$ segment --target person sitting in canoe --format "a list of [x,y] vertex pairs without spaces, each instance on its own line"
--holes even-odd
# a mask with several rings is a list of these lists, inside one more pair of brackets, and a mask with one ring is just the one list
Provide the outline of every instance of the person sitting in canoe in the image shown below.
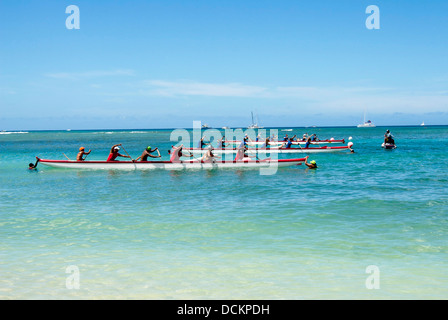
[[308,136],[310,137],[307,137],[305,147],[303,148],[308,148],[312,141],[312,135]]
[[85,161],[85,157],[83,156],[86,156],[90,154],[91,152],[90,148],[88,152],[85,152],[85,148],[84,147],[80,147],[79,152],[77,155],[77,159],[75,160],[80,161]]
[[[148,157],[155,158],[160,158],[161,156],[159,151],[157,147],[154,149],[151,148],[151,146],[148,146],[143,152],[141,156],[134,160],[137,161],[139,160],[144,161],[148,161]],[[157,151],[158,155],[152,155],[153,151],[154,152]]]
[[289,140],[288,135],[289,134],[286,134],[283,139],[284,142],[287,142]]
[[223,149],[224,149],[228,146],[230,145],[228,143],[226,146],[225,136],[223,136],[222,139],[218,140],[220,143],[220,148]]
[[214,163],[216,158],[221,158],[213,153],[213,147],[211,146],[209,146],[208,149],[201,158],[201,162],[209,163],[212,162]]
[[248,142],[249,138],[247,134],[246,134],[238,147],[239,148],[244,148],[242,147],[247,148],[248,146]]
[[269,138],[266,138],[264,143],[261,145],[259,149],[263,149],[270,148],[270,142]]
[[292,145],[293,139],[294,138],[290,138],[289,141],[288,141],[284,143],[279,147],[282,149],[290,149]]
[[246,152],[247,152],[247,148],[243,146],[244,147],[239,147],[237,151],[236,156],[234,161],[241,161],[248,160],[250,159]]
[[172,146],[172,150],[167,152],[170,153],[170,161],[173,162],[181,162],[180,158],[183,157],[193,157],[193,155],[191,154],[187,155],[183,154],[183,144],[179,145],[181,146],[176,147]]
[[107,159],[107,162],[115,161],[119,161],[115,159],[118,157],[123,157],[133,159],[128,155],[123,155],[119,153],[120,148],[118,147],[122,145],[123,144],[119,144],[115,145],[111,148],[110,153]]
[[201,149],[203,149],[207,144],[208,146],[208,144],[204,142],[205,137],[206,136],[202,137],[198,144],[198,148]]
[[307,139],[307,133],[303,134],[301,141],[306,141]]
[[317,164],[315,160],[312,160],[309,164],[307,161],[309,157],[310,156],[306,156],[305,159],[305,165],[307,165],[307,167],[311,169],[316,169],[317,167],[318,169]]

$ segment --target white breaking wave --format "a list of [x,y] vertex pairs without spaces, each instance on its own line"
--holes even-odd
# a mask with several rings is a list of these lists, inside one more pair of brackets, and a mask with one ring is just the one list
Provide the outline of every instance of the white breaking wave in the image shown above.
[[19,132],[15,132],[1,131],[0,134],[26,134],[30,132],[21,132],[23,131]]

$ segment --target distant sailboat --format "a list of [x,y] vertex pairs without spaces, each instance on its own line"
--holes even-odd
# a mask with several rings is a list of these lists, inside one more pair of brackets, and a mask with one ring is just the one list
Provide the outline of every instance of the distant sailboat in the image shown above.
[[425,126],[424,120],[421,124],[421,126]]
[[257,121],[255,123],[254,120],[253,112],[251,112],[252,120],[252,124],[247,128],[250,129],[260,129],[264,127],[260,127],[258,124],[258,116],[256,116]]
[[363,124],[360,124],[356,127],[360,128],[375,127],[376,127],[372,121],[371,120],[367,120],[366,122],[366,112],[364,112],[364,120]]

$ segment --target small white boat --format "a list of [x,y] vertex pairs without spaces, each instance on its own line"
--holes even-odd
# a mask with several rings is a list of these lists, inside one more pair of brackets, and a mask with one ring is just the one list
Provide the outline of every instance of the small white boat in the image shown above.
[[360,124],[356,127],[361,128],[376,127],[371,120],[368,120],[362,124]]
[[75,169],[115,170],[143,170],[162,169],[171,170],[194,169],[224,169],[247,168],[254,169],[265,168],[274,166],[283,167],[298,165],[305,161],[305,158],[273,160],[269,158],[261,160],[227,161],[201,162],[197,160],[193,161],[183,161],[179,162],[163,161],[134,162],[130,161],[92,161],[57,160],[41,159],[36,157],[42,165],[56,168]]
[[372,121],[371,120],[367,120],[366,122],[366,112],[364,112],[364,121],[363,123],[358,125],[357,127],[359,128],[363,128],[376,127]]
[[257,120],[255,123],[254,120],[253,112],[251,112],[252,118],[252,123],[249,127],[248,125],[248,129],[260,129],[264,128],[260,126],[258,124],[258,117],[257,115]]
[[421,124],[421,126],[425,126],[424,120]]
[[206,123],[202,125],[202,129],[210,129],[211,127],[207,124]]

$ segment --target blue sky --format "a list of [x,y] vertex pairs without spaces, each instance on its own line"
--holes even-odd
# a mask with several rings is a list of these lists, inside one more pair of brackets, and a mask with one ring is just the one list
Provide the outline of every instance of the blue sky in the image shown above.
[[[362,121],[364,112],[378,125],[448,124],[448,1],[375,1],[345,0],[338,1],[262,0],[100,1],[40,1],[0,0],[0,130],[164,128],[191,127],[193,120],[200,120],[216,127],[249,125],[252,110],[258,114],[262,126],[356,125]],[[365,27],[366,7],[373,4],[380,8],[380,30],[370,30]],[[80,30],[66,29],[66,8],[74,4],[80,9]]]

